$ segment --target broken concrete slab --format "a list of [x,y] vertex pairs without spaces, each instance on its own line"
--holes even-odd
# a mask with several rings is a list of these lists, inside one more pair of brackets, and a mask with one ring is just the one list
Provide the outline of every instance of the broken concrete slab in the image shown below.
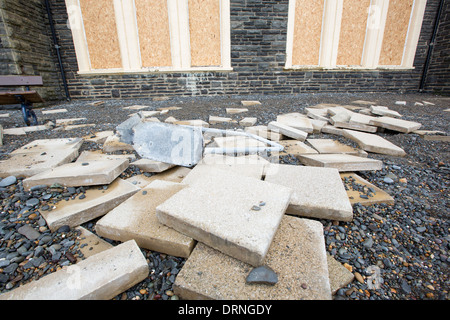
[[352,101],[352,103],[356,104],[365,105],[369,105],[367,106],[374,105],[377,103],[375,102],[363,100],[355,100],[357,101]]
[[285,215],[276,234],[265,259],[262,264],[271,268],[278,274],[279,281],[275,285],[249,284],[245,280],[252,266],[229,256],[202,243],[198,243],[194,250],[177,276],[174,285],[174,293],[185,300],[209,299],[222,300],[314,300],[327,300],[331,299],[330,279],[333,275],[328,272],[327,260],[322,226],[319,222]]
[[144,172],[155,173],[159,173],[167,170],[174,167],[176,165],[148,159],[139,159],[131,164],[137,167]]
[[93,134],[84,137],[82,138],[86,141],[93,142],[100,144],[103,144],[109,136],[110,136],[114,135],[114,131],[110,130],[106,131],[97,132]]
[[450,136],[438,135],[425,135],[424,138],[424,140],[431,141],[438,141],[449,142],[450,140]]
[[360,150],[344,144],[336,140],[330,139],[307,139],[307,142],[311,144],[320,154],[349,154],[360,155]]
[[248,112],[248,109],[246,108],[226,108],[227,115],[228,114],[238,114]]
[[308,133],[305,132],[291,127],[281,123],[274,121],[273,121],[269,123],[268,128],[269,130],[280,133],[286,136],[303,142],[304,141],[306,140]]
[[340,122],[338,121],[334,123],[334,126],[338,128],[348,129],[366,132],[373,133],[377,132],[377,130],[378,130],[376,126],[367,125],[358,123],[350,122]]
[[79,249],[85,258],[88,258],[96,254],[115,247],[113,245],[86,229],[83,227],[79,226],[74,229],[80,232],[80,235],[78,236],[79,242]]
[[381,117],[374,119],[372,119],[369,123],[369,124],[387,129],[404,133],[409,133],[419,129],[422,126],[421,123],[399,119],[383,116],[385,117]]
[[361,132],[345,129],[343,129],[345,137],[356,142],[363,150],[370,152],[402,157],[406,155],[406,153],[403,149],[399,147],[387,140],[382,137],[375,134]]
[[337,168],[340,172],[359,171],[374,171],[382,169],[382,161],[373,159],[365,158],[347,154],[325,154],[309,155],[299,155],[299,159],[305,166],[312,166],[332,168]]
[[86,191],[84,199],[77,199],[66,201],[62,201],[56,204],[52,210],[44,211],[41,210],[40,213],[46,221],[49,228],[53,231],[64,225],[75,227],[106,214],[111,210],[140,190],[137,186],[118,178],[108,186],[106,190],[103,188],[90,188]]
[[132,240],[99,253],[84,260],[43,277],[36,281],[30,282],[0,296],[0,300],[108,300],[113,298],[117,295],[143,280],[148,276],[149,272],[147,261],[135,241]]
[[224,137],[215,137],[213,142],[217,143],[218,147],[223,148],[236,148],[257,147],[263,147],[267,145],[262,142],[247,136],[228,136]]
[[95,151],[83,151],[79,157],[78,157],[76,162],[87,163],[91,161],[111,160],[126,159],[130,161],[131,162],[135,160],[136,156],[133,154],[119,154],[121,155],[111,154],[112,155],[102,153],[100,149]]
[[66,187],[71,187],[101,185],[109,184],[114,180],[128,167],[129,163],[128,159],[119,159],[117,160],[107,160],[91,161],[87,164],[82,162],[68,163],[49,170],[45,171],[23,180],[23,186],[25,190],[29,190],[32,187],[38,185],[47,185],[49,186],[56,183]]
[[327,252],[327,262],[329,274],[330,284],[331,291],[333,295],[341,288],[344,288],[354,280],[354,275],[338,261],[329,254]]
[[64,125],[69,125],[76,124],[78,122],[87,120],[87,118],[81,117],[80,118],[76,118],[60,119],[56,119],[56,124],[57,126]]
[[133,176],[125,180],[141,188],[145,187],[153,181],[156,180],[170,181],[179,183],[183,180],[192,169],[179,166],[175,167],[161,173],[156,174],[152,175],[148,175],[142,174]]
[[191,126],[200,127],[209,128],[209,123],[199,119],[196,119],[192,120],[183,120],[174,122],[174,124],[179,125]]
[[213,247],[227,254],[252,265],[258,266],[262,263],[283,215],[288,205],[292,190],[288,188],[230,172],[216,169],[212,170],[207,166],[201,166],[198,170],[203,170],[204,174],[200,172],[197,178],[188,181],[184,178],[183,183],[187,183],[191,186],[180,191],[156,208],[157,216],[160,222],[184,234]]
[[68,112],[68,110],[64,108],[59,109],[45,110],[42,110],[42,114],[47,115],[51,114],[64,113]]
[[174,124],[179,121],[179,120],[175,118],[172,116],[169,117],[164,120],[165,124],[166,123]]
[[307,111],[307,116],[313,119],[320,120],[327,122],[329,121],[328,116],[328,112],[326,108],[321,109],[317,108],[305,108],[306,113]]
[[370,121],[373,120],[377,119],[377,117],[372,116],[361,113],[353,113],[350,118],[349,123],[360,124],[366,125],[370,125]]
[[346,191],[352,205],[356,203],[359,203],[363,205],[370,205],[380,203],[390,204],[388,205],[394,204],[394,200],[391,196],[381,189],[377,187],[353,172],[347,173],[340,173],[341,178],[343,181],[346,188]]
[[260,136],[261,137],[265,139],[268,139],[272,141],[279,141],[283,138],[282,134],[268,130],[267,126],[261,125],[259,126],[254,126],[245,128],[245,132]]
[[239,120],[239,125],[243,126],[244,127],[250,127],[255,125],[257,121],[257,118],[255,117],[245,117],[247,118],[243,118],[240,122]]
[[241,101],[241,104],[244,106],[248,106],[261,105],[261,102],[259,101]]
[[312,133],[313,131],[313,127],[311,122],[309,118],[305,115],[300,113],[294,112],[292,113],[291,113],[279,115],[278,114],[276,122],[280,123],[299,130],[303,131],[307,133]]
[[27,178],[50,169],[75,160],[79,154],[79,149],[83,142],[81,138],[70,138],[68,139],[48,139],[36,140],[12,152],[10,157],[6,160],[0,161],[0,177],[6,177],[12,175],[18,177],[22,177]]
[[353,218],[353,211],[352,207],[337,169],[333,168],[308,167],[278,164],[270,165],[266,170],[265,181],[287,187],[293,190],[289,206],[285,213],[306,217],[343,221],[351,221]]
[[120,137],[117,135],[110,135],[112,136],[108,136],[103,145],[102,149],[104,153],[111,153],[119,151],[134,151],[134,147],[130,144],[126,143],[120,141]]
[[133,105],[131,106],[124,107],[121,109],[128,110],[140,110],[148,108],[150,108],[150,106],[140,105]]
[[330,125],[326,125],[322,128],[321,132],[324,133],[337,135],[342,136],[344,135],[343,130]]
[[209,124],[213,124],[228,123],[232,123],[232,122],[236,123],[236,121],[231,118],[215,116],[209,116]]
[[3,129],[3,134],[6,135],[26,135],[27,133],[40,131],[49,130],[51,127],[47,125],[37,125],[35,126],[20,127],[14,128],[9,128]]
[[278,142],[278,143],[284,147],[284,150],[279,153],[279,155],[284,156],[282,155],[290,154],[294,156],[296,156],[304,154],[317,154],[318,152],[303,142],[296,140],[282,140]]
[[189,167],[193,166],[201,160],[203,149],[203,137],[201,127],[187,127],[163,123],[149,122],[139,124],[133,127],[134,132],[133,143],[134,148],[141,157],[162,162]]
[[313,133],[320,133],[322,131],[323,127],[324,127],[329,123],[326,121],[315,119],[311,119],[311,123],[313,127]]
[[191,238],[186,236],[160,223],[156,216],[156,207],[187,186],[179,183],[156,180],[109,212],[97,222],[95,227],[97,234],[103,237],[114,240],[123,242],[134,239],[140,247],[174,256],[188,258],[196,242]]
[[397,112],[393,110],[391,110],[387,107],[381,106],[371,106],[370,109],[372,113],[373,114],[381,116],[385,116],[397,118],[401,118],[403,116]]
[[206,155],[198,165],[190,171],[188,175],[183,179],[183,183],[188,184],[197,179],[203,179],[202,174],[209,174],[209,171],[203,169],[202,166],[207,166],[214,170],[218,169],[231,172],[235,174],[246,176],[261,180],[264,173],[265,167],[268,163],[268,161],[254,155],[256,157],[246,156],[242,156],[236,157],[213,154],[211,155]]

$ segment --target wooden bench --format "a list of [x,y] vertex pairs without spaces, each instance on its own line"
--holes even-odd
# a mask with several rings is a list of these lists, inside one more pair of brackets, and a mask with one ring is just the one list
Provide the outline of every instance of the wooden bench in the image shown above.
[[0,91],[0,105],[20,104],[22,111],[24,120],[27,126],[32,124],[37,125],[38,123],[36,115],[32,108],[33,103],[45,102],[36,91],[30,90],[30,86],[43,86],[43,81],[41,76],[24,76],[18,75],[16,76],[0,76],[0,87],[19,87],[21,88],[11,91]]

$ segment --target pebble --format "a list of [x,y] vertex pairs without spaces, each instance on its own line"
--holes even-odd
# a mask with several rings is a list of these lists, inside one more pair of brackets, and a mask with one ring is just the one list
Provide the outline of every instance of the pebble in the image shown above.
[[8,176],[0,181],[0,187],[7,187],[12,185],[16,183],[17,181],[16,177],[14,176]]
[[261,266],[251,270],[246,279],[247,284],[248,283],[255,284],[262,284],[275,285],[278,281],[278,276],[270,267],[266,266]]

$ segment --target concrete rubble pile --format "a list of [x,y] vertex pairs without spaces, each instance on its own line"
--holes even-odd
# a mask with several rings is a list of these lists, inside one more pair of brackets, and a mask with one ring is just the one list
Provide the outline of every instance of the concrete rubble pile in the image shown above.
[[[159,122],[151,119],[156,113],[146,114],[139,112],[117,127],[116,132],[104,132],[84,139],[103,143],[103,152],[79,152],[83,139],[38,140],[13,152],[10,159],[0,162],[0,177],[12,176],[23,177],[24,190],[40,187],[85,187],[85,198],[56,203],[50,210],[40,212],[53,232],[62,226],[74,228],[99,217],[94,229],[98,236],[122,242],[75,264],[1,295],[0,299],[111,299],[149,276],[149,268],[140,248],[188,259],[174,282],[174,292],[182,299],[330,299],[337,290],[354,280],[354,274],[326,253],[322,223],[316,220],[353,221],[353,204],[394,203],[392,197],[359,176],[355,172],[382,169],[383,162],[370,158],[370,152],[404,157],[405,151],[378,135],[378,131],[387,129],[407,133],[419,130],[421,124],[400,119],[401,115],[385,107],[354,108],[329,104],[305,108],[305,113],[280,114],[275,121],[255,126],[257,119],[244,119],[245,129],[233,133],[203,129],[211,125],[224,122],[236,124],[231,118],[210,117],[210,123],[186,121]],[[360,148],[355,148],[333,139],[307,138],[312,134],[334,134],[354,141]],[[119,176],[131,165],[148,174],[124,179]],[[279,164],[279,156],[286,154],[296,156],[303,165]],[[227,109],[229,116],[238,117],[249,109]],[[356,183],[372,191],[370,195],[347,186]],[[125,150],[128,154],[107,154]],[[245,102],[244,107],[257,102]]]

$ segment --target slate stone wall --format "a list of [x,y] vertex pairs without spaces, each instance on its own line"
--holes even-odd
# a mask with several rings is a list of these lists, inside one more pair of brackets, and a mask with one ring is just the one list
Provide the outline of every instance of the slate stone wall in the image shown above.
[[[51,0],[52,9],[65,70],[67,75],[71,97],[75,99],[146,98],[166,96],[269,94],[294,94],[314,92],[417,92],[419,87],[437,12],[439,0],[428,0],[427,6],[415,59],[413,70],[394,71],[390,70],[358,71],[348,70],[324,71],[318,70],[284,71],[288,13],[288,0],[275,1],[231,0],[231,63],[233,72],[164,73],[101,75],[79,75],[75,52],[64,0]],[[448,36],[448,3],[441,27],[444,31],[440,33],[434,53],[434,58],[430,67],[431,74],[428,78],[426,90],[449,93]],[[34,0],[27,3],[43,15],[39,1]],[[55,55],[43,50],[42,55],[47,54],[55,59]],[[21,3],[26,0],[8,0],[8,2]],[[48,30],[46,39],[40,40],[48,43]],[[46,23],[38,23],[41,29]],[[55,64],[48,63],[49,70]],[[51,46],[46,44],[47,51]],[[5,52],[5,57],[11,54]]]
[[0,0],[0,75],[39,75],[43,77],[44,87],[34,87],[45,100],[54,100],[61,99],[63,95],[56,56],[52,42],[48,20],[44,1],[38,0]]

